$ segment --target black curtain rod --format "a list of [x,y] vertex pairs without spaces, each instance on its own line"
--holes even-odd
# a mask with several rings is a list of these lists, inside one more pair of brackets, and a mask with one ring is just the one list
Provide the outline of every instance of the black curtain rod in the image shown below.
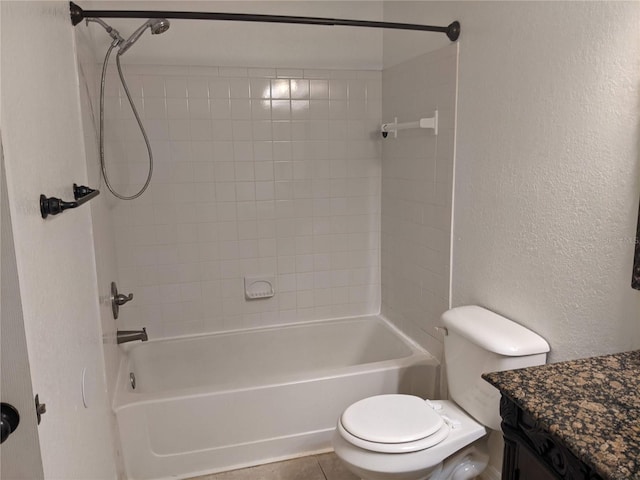
[[446,27],[412,24],[342,19],[276,15],[246,14],[231,13],[199,12],[153,11],[134,10],[130,11],[116,10],[84,10],[75,3],[70,2],[70,12],[72,24],[76,25],[86,18],[154,18],[233,21],[278,23],[301,24],[335,26],[345,26],[379,28],[384,28],[404,30],[425,31],[445,33],[451,41],[456,41],[460,33],[460,24],[456,20]]

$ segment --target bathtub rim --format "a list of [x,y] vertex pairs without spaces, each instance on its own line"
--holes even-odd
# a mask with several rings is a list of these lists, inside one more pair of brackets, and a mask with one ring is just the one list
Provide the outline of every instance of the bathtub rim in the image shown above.
[[381,321],[399,337],[413,349],[431,354],[427,350],[400,330],[396,325],[380,313],[375,313],[371,314],[356,315],[324,319],[306,320],[298,322],[286,322],[275,324],[245,328],[241,328],[209,332],[203,332],[151,339],[142,343],[135,342],[124,343],[117,346],[126,353],[139,346],[176,340],[180,340],[208,336],[219,336],[243,333],[248,333],[266,331],[282,328],[304,326],[317,324],[338,323],[349,320],[368,319],[373,318]]
[[352,320],[364,319],[374,319],[380,321],[396,335],[410,350],[410,354],[402,357],[348,366],[337,369],[331,374],[320,372],[310,378],[295,378],[277,381],[263,385],[228,388],[213,391],[201,386],[151,393],[132,393],[127,390],[129,379],[130,364],[129,351],[143,344],[125,344],[119,345],[124,351],[120,359],[111,406],[114,413],[133,406],[159,403],[171,399],[207,396],[213,394],[227,393],[262,389],[291,384],[301,384],[324,379],[344,377],[365,372],[375,372],[421,364],[439,366],[440,363],[436,357],[409,337],[390,321],[380,314],[370,314],[328,319],[306,321],[223,331],[192,334],[149,340],[147,344],[160,343],[178,340],[193,339],[203,337],[267,331],[281,328],[336,323]]

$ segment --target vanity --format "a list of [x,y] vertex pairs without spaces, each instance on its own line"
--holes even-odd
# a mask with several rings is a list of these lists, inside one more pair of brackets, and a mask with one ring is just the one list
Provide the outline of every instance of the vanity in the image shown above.
[[594,480],[640,480],[640,351],[628,352],[507,371],[484,374],[483,378],[501,391],[502,398],[500,406],[504,439],[503,480],[585,479]]

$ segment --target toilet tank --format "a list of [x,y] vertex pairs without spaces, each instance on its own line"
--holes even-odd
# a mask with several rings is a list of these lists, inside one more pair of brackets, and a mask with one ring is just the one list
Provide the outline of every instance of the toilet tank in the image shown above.
[[483,380],[481,374],[495,371],[508,370],[543,364],[546,362],[546,354],[550,349],[546,340],[530,330],[500,315],[478,306],[465,306],[450,309],[441,316],[447,331],[444,342],[445,365],[450,398],[482,424],[494,430],[500,430],[501,418],[499,414],[500,392]]

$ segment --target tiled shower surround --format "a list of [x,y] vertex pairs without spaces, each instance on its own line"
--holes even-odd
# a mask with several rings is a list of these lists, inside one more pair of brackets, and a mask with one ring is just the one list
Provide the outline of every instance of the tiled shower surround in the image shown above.
[[383,143],[382,192],[382,245],[382,313],[408,335],[438,357],[442,355],[442,337],[434,327],[441,325],[440,315],[449,308],[453,168],[454,163],[455,110],[457,83],[457,43],[383,70],[383,118],[386,123],[397,117],[399,122],[414,121],[419,118],[432,116],[434,109],[439,111],[438,135],[415,129],[398,132],[398,139],[387,138]]
[[[198,67],[124,66],[125,75],[154,149],[154,177],[148,192],[131,202],[118,201],[114,210],[120,291],[134,293],[134,301],[122,308],[119,328],[147,327],[151,338],[202,332],[209,332],[378,312],[380,304],[380,230],[381,148],[379,131],[382,103],[381,72]],[[125,194],[134,194],[147,176],[146,149],[115,74],[109,73],[106,94],[106,158],[112,183]],[[276,295],[271,299],[245,300],[243,276],[252,274],[274,274]]]

